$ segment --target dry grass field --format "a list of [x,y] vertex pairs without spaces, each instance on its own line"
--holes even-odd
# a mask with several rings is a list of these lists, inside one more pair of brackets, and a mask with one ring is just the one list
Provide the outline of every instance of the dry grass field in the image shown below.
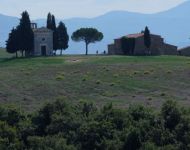
[[113,103],[115,107],[126,107],[131,104],[135,103],[139,103],[157,108],[159,108],[163,101],[170,99],[180,101],[180,103],[186,105],[190,104],[190,58],[186,57],[172,56],[156,56],[138,57],[116,56],[73,56],[51,57],[27,58],[11,59],[12,56],[8,55],[1,51],[0,54],[0,103],[7,104],[16,104],[28,111],[37,109],[46,102],[54,100],[58,98],[66,99],[73,102],[84,100],[88,100],[93,102],[98,105],[101,105],[107,103]]

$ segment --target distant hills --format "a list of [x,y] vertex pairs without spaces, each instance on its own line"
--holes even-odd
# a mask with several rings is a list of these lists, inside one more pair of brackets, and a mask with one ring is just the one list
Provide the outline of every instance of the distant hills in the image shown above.
[[4,46],[5,44],[5,40],[7,40],[8,34],[13,27],[14,26],[16,26],[17,25],[19,21],[18,22],[18,18],[9,16],[1,15],[0,13],[0,47]]
[[[72,34],[72,32],[81,27],[95,27],[104,33],[104,40],[94,45],[90,45],[90,52],[93,53],[97,50],[100,52],[107,49],[107,44],[112,43],[113,39],[127,34],[139,32],[144,29],[145,26],[149,26],[152,33],[159,34],[164,37],[166,42],[172,44],[176,45],[180,47],[190,45],[190,17],[189,13],[190,7],[190,0],[180,5],[167,11],[159,13],[153,14],[145,14],[135,13],[124,11],[115,11],[107,13],[104,15],[89,19],[85,18],[75,18],[63,20],[67,27],[70,35]],[[0,15],[0,45],[4,44],[4,42],[7,38],[9,32],[12,27],[17,25],[19,21],[18,18],[2,15]],[[70,40],[70,48],[65,52],[70,53],[84,53],[84,43],[74,43]],[[46,22],[46,18],[33,21],[38,23],[38,26],[44,26]],[[56,20],[59,21],[61,20]]]

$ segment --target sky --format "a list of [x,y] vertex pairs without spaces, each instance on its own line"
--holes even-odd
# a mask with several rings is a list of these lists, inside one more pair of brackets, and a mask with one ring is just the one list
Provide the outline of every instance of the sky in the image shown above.
[[154,13],[164,11],[176,6],[186,1],[187,0],[0,0],[0,13],[3,14],[11,16],[15,16],[19,17],[22,11],[27,10],[29,13],[31,18],[33,19],[44,18],[46,17],[48,12],[49,12],[53,13],[56,17],[60,19],[64,19],[76,17],[85,17],[89,18],[101,15],[106,13],[107,12],[115,10],[124,10],[133,12],[148,13]]

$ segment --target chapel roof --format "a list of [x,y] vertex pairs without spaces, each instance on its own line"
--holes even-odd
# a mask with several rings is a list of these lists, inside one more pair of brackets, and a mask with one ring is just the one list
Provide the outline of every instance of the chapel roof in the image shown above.
[[[145,36],[144,35],[144,33],[136,33],[134,34],[130,34],[123,36],[117,39],[120,39],[124,37],[131,38],[137,38]],[[149,35],[153,36],[162,37],[160,35],[152,34]]]
[[42,28],[33,29],[34,32],[54,32],[52,30],[45,27],[40,27]]

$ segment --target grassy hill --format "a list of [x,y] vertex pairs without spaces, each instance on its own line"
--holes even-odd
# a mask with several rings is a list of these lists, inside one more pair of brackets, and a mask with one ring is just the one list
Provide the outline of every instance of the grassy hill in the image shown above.
[[135,103],[140,103],[151,106],[158,107],[166,100],[170,99],[179,101],[183,104],[190,104],[189,98],[190,96],[190,82],[189,78],[190,74],[190,58],[186,57],[168,56],[142,57],[109,56],[74,56],[52,57],[44,57],[24,59],[3,59],[0,55],[0,103],[15,103],[28,110],[37,109],[47,101],[52,101],[58,98],[64,98],[74,102],[81,100],[89,100],[99,105],[112,102],[115,106],[122,107],[126,107],[130,104]]
[[9,58],[13,57],[15,55],[7,53],[5,50],[6,49],[0,48],[0,59]]

